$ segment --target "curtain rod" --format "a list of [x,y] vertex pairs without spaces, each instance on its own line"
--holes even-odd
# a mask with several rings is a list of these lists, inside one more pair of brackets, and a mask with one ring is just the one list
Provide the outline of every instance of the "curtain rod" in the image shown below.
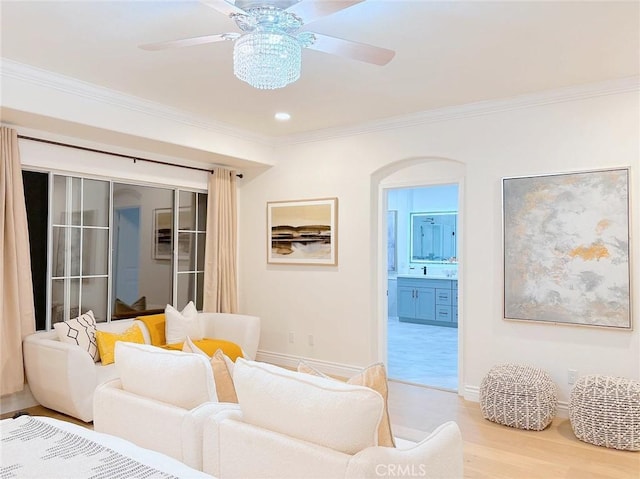
[[[163,165],[200,171],[208,172],[214,175],[214,171],[215,170],[184,165],[177,164],[127,155],[86,147],[48,140],[44,139],[26,136],[22,135],[18,135],[18,139],[22,139],[59,146],[68,147],[85,151],[110,155],[133,160],[135,162],[140,161]],[[236,177],[243,178],[243,174],[236,174]]]

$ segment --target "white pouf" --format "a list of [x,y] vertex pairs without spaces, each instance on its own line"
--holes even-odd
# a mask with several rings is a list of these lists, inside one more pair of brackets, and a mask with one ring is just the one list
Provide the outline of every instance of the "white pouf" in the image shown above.
[[555,416],[557,407],[557,388],[548,373],[541,369],[525,365],[511,364],[504,364],[493,367],[483,379],[480,388],[480,406],[484,418],[497,423],[516,428],[530,430],[543,430],[550,424]]
[[574,433],[578,439],[595,445],[618,449],[636,451],[640,451],[640,382],[625,378],[600,375],[588,375],[579,378],[571,392],[569,408],[570,422]]

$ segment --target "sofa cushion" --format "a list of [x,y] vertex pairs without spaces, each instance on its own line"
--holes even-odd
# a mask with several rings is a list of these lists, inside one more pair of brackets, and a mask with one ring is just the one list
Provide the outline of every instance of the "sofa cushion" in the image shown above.
[[217,349],[211,357],[204,351],[197,346],[188,336],[181,351],[185,352],[199,354],[205,357],[209,360],[212,367],[217,397],[219,402],[236,403],[238,402],[232,378],[232,373],[233,369],[228,366],[229,364],[233,365],[233,361],[227,356],[224,353],[221,349]]
[[378,445],[377,431],[383,412],[383,398],[379,393],[367,387],[348,384],[330,379],[291,371],[268,364],[249,361],[239,358],[234,365],[233,379],[239,403],[245,422],[273,431],[352,455],[366,447]]
[[116,346],[115,357],[116,368],[120,376],[123,389],[137,395],[147,397],[185,409],[190,410],[206,402],[215,401],[217,397],[211,367],[208,360],[203,356],[195,354],[185,354],[179,351],[171,351],[149,345],[118,342]]
[[188,335],[193,340],[197,340],[202,339],[202,333],[198,317],[197,309],[191,300],[182,311],[178,311],[172,305],[167,305],[165,309],[165,332],[167,344],[183,343]]
[[65,343],[74,344],[87,352],[96,363],[100,358],[98,347],[96,340],[96,322],[92,311],[89,311],[76,318],[54,324],[54,328],[60,341]]
[[96,331],[96,338],[103,367],[114,362],[114,350],[117,342],[127,342],[144,344],[145,343],[143,334],[140,328],[137,324],[134,324],[122,333],[112,333],[100,330]]
[[[364,386],[368,387],[378,392],[384,398],[384,408],[383,415],[378,432],[378,445],[386,447],[395,447],[395,442],[392,434],[387,402],[388,400],[388,385],[386,369],[383,363],[376,363],[367,367],[349,379],[346,383]],[[307,363],[301,360],[298,365],[298,372],[327,377],[326,375]]]
[[212,357],[210,362],[213,370],[214,378],[216,385],[217,396],[219,402],[234,403],[238,403],[237,393],[236,392],[232,377],[232,371],[229,370],[228,364],[233,362],[224,354],[222,350],[218,349]]

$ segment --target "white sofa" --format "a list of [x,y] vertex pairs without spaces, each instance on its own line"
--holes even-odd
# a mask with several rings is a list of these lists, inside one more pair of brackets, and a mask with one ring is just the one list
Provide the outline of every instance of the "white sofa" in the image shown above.
[[221,479],[256,479],[260,478],[299,479],[339,477],[343,478],[416,477],[436,479],[463,479],[462,440],[458,426],[453,422],[444,423],[419,444],[402,441],[402,446],[397,448],[377,446],[377,428],[382,417],[383,399],[376,391],[360,386],[353,386],[330,379],[315,377],[267,365],[238,359],[234,368],[234,381],[239,402],[239,409],[228,408],[206,419],[203,432],[203,471]]
[[[58,411],[86,422],[93,421],[93,394],[98,384],[118,377],[113,363],[103,367],[101,362],[95,363],[86,351],[75,345],[59,341],[56,330],[45,332],[37,332],[26,337],[23,342],[23,352],[27,382],[34,397],[40,404],[50,409]],[[122,332],[136,323],[140,326],[146,343],[150,342],[149,332],[143,322],[136,320],[121,320],[97,325],[98,330],[118,333]]]
[[[93,421],[93,395],[97,385],[119,377],[113,364],[102,366],[101,362],[94,363],[93,359],[82,348],[59,341],[56,332],[52,330],[47,332],[38,332],[26,337],[23,343],[24,358],[27,381],[34,397],[41,405],[87,422]],[[199,313],[198,317],[205,337],[224,339],[239,344],[246,358],[254,359],[257,351],[260,334],[260,318],[247,315],[219,313]],[[135,323],[139,325],[147,345],[151,342],[149,333],[144,323],[138,320],[119,320],[106,323],[97,323],[98,330],[121,333]]]
[[94,393],[94,430],[128,440],[141,447],[162,453],[175,458],[195,469],[202,470],[202,431],[205,418],[227,409],[238,409],[237,404],[218,403],[212,368],[208,360],[202,355],[167,350],[151,346],[122,342],[116,344],[115,365],[119,378],[99,385]]

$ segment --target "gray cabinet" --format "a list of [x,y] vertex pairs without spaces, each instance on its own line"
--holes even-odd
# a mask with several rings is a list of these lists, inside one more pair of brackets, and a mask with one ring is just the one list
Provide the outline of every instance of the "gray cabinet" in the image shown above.
[[401,277],[397,278],[397,301],[399,321],[426,324],[433,324],[446,326],[457,327],[457,280],[424,278],[418,277]]

